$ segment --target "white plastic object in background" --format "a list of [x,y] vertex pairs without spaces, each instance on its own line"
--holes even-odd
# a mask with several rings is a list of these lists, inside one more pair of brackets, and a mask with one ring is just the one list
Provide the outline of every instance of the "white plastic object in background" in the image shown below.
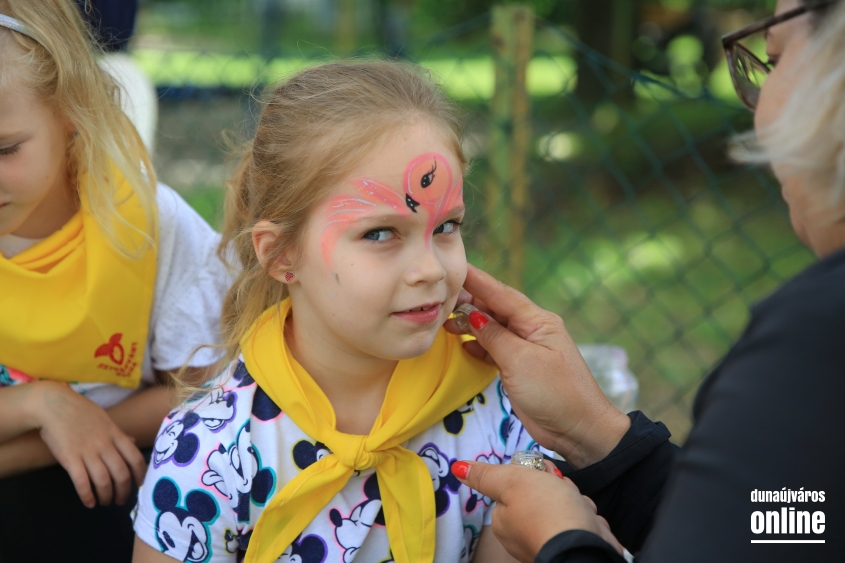
[[121,106],[138,132],[149,154],[153,156],[158,114],[158,99],[156,89],[151,81],[128,55],[124,53],[108,53],[101,57],[98,62],[101,68],[115,80],[121,89]]
[[602,390],[615,406],[625,413],[635,410],[639,387],[638,381],[634,375],[628,368],[628,359],[627,354],[623,348],[617,346],[604,344],[582,344],[577,346]]

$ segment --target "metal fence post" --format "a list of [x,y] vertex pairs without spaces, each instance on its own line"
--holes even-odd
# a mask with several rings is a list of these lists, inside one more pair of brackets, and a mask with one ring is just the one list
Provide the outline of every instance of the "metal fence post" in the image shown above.
[[528,176],[526,168],[531,136],[530,117],[530,103],[526,82],[527,69],[532,53],[534,15],[531,7],[515,4],[495,6],[492,13],[491,39],[495,73],[495,88],[491,104],[491,125],[488,150],[489,173],[486,198],[487,235],[486,266],[500,275],[513,287],[522,288],[525,257],[525,221],[528,199]]

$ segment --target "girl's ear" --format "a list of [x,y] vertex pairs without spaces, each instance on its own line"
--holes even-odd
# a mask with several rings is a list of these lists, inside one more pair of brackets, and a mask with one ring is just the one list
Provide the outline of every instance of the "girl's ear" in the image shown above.
[[293,275],[289,275],[292,264],[284,252],[281,256],[277,256],[272,264],[266,263],[276,251],[280,229],[277,225],[269,221],[259,221],[254,227],[252,231],[252,241],[258,259],[260,263],[266,270],[271,277],[283,283],[288,283],[293,280]]

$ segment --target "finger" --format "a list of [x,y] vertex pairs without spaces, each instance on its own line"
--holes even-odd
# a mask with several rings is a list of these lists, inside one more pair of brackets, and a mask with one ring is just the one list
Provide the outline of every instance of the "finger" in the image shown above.
[[561,479],[566,479],[558,467],[551,461],[547,459],[548,460],[544,460],[545,464],[545,471],[554,475]]
[[447,330],[445,331],[459,335],[463,335],[464,331],[458,326],[454,319],[450,318],[444,323],[443,327]]
[[68,474],[81,501],[86,508],[93,508],[96,504],[96,499],[92,491],[89,477],[84,465],[81,460],[66,464],[64,467]]
[[587,505],[590,506],[594,514],[597,514],[597,507],[595,503],[590,498],[585,495],[581,495]]
[[463,304],[472,304],[473,300],[473,295],[464,289],[462,287],[459,292],[456,304],[456,307]]
[[525,476],[525,471],[533,471],[529,468],[509,465],[495,465],[479,462],[457,461],[451,467],[453,475],[471,488],[501,503],[502,494],[518,482],[520,478]]
[[510,530],[507,522],[506,521],[506,515],[504,512],[504,507],[498,503],[493,506],[491,514],[491,527],[493,534],[499,539],[500,543]]
[[469,353],[473,356],[479,359],[483,360],[492,365],[496,365],[493,359],[481,345],[476,340],[472,340],[463,343],[463,348]]
[[519,365],[522,360],[535,354],[538,345],[528,342],[504,327],[488,315],[479,311],[473,311],[469,316],[469,320],[472,330],[472,335],[476,337],[478,344],[486,350],[495,364],[501,367],[503,371],[509,371],[510,366]]
[[527,297],[520,292],[499,281],[489,274],[469,263],[467,277],[464,283],[464,288],[473,295],[474,299],[483,301],[496,314],[509,318],[517,314],[524,316],[528,313],[543,311]]
[[140,486],[143,482],[147,467],[145,460],[139,449],[135,445],[134,440],[130,440],[125,434],[121,434],[121,436],[115,440],[115,445],[128,466],[137,485]]
[[463,288],[462,288],[459,293],[458,299],[455,307],[466,303],[471,305],[478,309],[490,314],[491,310],[484,301],[475,296],[474,296]]
[[126,463],[116,449],[109,449],[100,456],[111,477],[114,487],[114,503],[121,506],[129,496],[131,489],[131,475]]
[[105,506],[111,504],[113,496],[111,477],[103,461],[97,456],[92,456],[83,460],[90,479],[94,486],[99,504]]

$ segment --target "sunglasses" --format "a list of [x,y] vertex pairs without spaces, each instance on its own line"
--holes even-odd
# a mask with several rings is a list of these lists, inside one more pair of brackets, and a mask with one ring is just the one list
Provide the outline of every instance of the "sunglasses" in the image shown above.
[[774,26],[802,15],[811,11],[832,5],[837,0],[823,0],[816,2],[810,2],[805,5],[783,13],[763,19],[737,31],[726,35],[722,37],[722,43],[726,53],[730,75],[737,94],[744,105],[753,111],[756,109],[762,85],[774,66],[769,63],[764,62],[738,41],[760,32],[765,31]]

